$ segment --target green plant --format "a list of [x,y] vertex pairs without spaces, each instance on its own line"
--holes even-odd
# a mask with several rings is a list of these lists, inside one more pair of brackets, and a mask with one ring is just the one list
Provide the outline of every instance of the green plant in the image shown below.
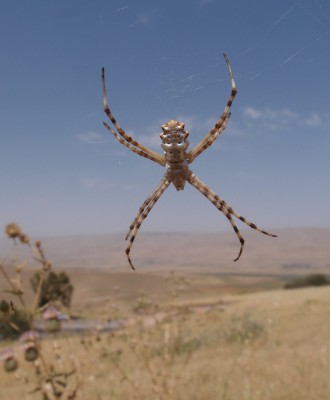
[[[41,287],[39,302],[38,306],[41,307],[49,303],[58,301],[66,307],[70,307],[73,291],[74,290],[73,286],[70,282],[70,278],[65,272],[61,272],[57,273],[53,271],[49,271],[47,275],[43,280]],[[36,272],[31,279],[31,285],[35,294],[37,290],[40,283],[41,276],[42,272]]]
[[12,309],[10,305],[6,300],[2,300],[0,306],[0,340],[9,339],[16,339],[19,337],[20,333],[29,330],[30,325],[29,322],[29,317],[24,309]]

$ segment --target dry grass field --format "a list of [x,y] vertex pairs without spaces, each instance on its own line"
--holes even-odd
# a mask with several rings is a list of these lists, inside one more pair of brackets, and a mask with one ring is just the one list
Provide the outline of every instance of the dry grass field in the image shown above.
[[[141,275],[141,281],[155,288],[150,302],[147,295],[141,304],[132,287],[138,282],[109,274],[107,282],[118,286],[113,288],[114,298],[104,291],[99,298],[90,299],[88,308],[76,298],[74,306],[75,311],[103,321],[115,314],[126,319],[126,328],[112,333],[98,333],[96,329],[85,336],[60,336],[46,338],[42,341],[43,353],[47,360],[61,368],[76,369],[76,374],[71,383],[73,388],[78,383],[77,399],[245,399],[274,399],[297,400],[328,399],[330,391],[330,349],[329,345],[330,329],[329,317],[330,301],[330,287],[301,289],[289,291],[278,290],[238,293],[237,288],[224,285],[223,291],[219,280],[217,289],[211,279],[196,281],[196,277],[156,276]],[[33,368],[20,356],[20,369],[13,374],[0,373],[1,390],[0,399],[42,398],[40,393],[25,395],[36,386]],[[106,276],[100,275],[97,288],[101,288]],[[96,283],[89,280],[91,287]],[[1,343],[2,348],[9,343]],[[247,290],[249,284],[243,284]]]
[[[322,242],[314,230],[315,242],[310,239],[309,252],[304,248],[299,256],[299,241],[285,245],[293,250],[287,256],[268,250],[271,263],[267,264],[264,252],[260,251],[265,270],[250,263],[245,270],[240,267],[216,267],[211,261],[212,255],[208,253],[206,265],[173,265],[171,269],[165,262],[157,269],[153,262],[135,272],[125,268],[65,268],[75,286],[71,315],[95,321],[94,328],[82,335],[59,333],[41,339],[41,356],[36,367],[24,360],[20,344],[16,342],[0,342],[0,351],[9,346],[17,350],[19,367],[15,372],[7,373],[0,368],[0,400],[74,398],[85,400],[131,399],[188,400],[303,400],[330,399],[330,372],[330,287],[282,290],[284,282],[291,277],[318,271],[328,272],[330,262],[327,257],[326,241]],[[23,285],[27,290],[24,294],[27,302],[33,300],[28,281],[34,271],[31,265],[22,273]],[[49,381],[52,371],[63,372],[57,379],[62,397],[53,396]],[[102,332],[103,324],[112,319],[121,321],[122,328],[112,332]],[[259,248],[252,243],[252,248],[246,256],[251,260]],[[3,297],[9,298],[3,291],[7,284],[1,277],[0,288]],[[48,397],[35,390],[40,385]],[[160,251],[157,258],[164,257]],[[48,369],[44,371],[44,361]]]

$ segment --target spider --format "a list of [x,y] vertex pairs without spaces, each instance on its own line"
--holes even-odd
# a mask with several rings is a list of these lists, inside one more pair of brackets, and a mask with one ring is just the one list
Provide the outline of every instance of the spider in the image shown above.
[[226,54],[223,53],[229,72],[232,90],[226,106],[220,118],[211,131],[191,150],[187,151],[189,144],[188,140],[189,132],[185,130],[185,124],[175,120],[171,120],[162,126],[162,133],[160,134],[161,146],[164,151],[163,155],[153,151],[142,145],[135,140],[124,131],[116,120],[111,112],[107,102],[104,72],[104,68],[102,68],[102,80],[104,111],[114,126],[115,130],[106,123],[102,122],[110,132],[120,143],[128,148],[135,153],[159,164],[165,168],[165,173],[161,181],[147,198],[141,206],[138,213],[130,226],[125,240],[130,240],[125,251],[129,263],[132,269],[135,269],[130,258],[130,252],[134,241],[141,225],[155,204],[172,182],[177,191],[184,190],[186,181],[193,186],[209,200],[217,209],[223,213],[230,223],[236,234],[240,243],[240,249],[238,255],[233,261],[237,261],[241,256],[245,242],[233,219],[233,216],[237,218],[250,227],[268,236],[276,237],[276,235],[267,232],[261,229],[244,217],[236,213],[231,206],[220,197],[205,184],[190,170],[189,165],[205,150],[210,147],[227,126],[230,116],[230,108],[237,93],[237,90],[229,60]]

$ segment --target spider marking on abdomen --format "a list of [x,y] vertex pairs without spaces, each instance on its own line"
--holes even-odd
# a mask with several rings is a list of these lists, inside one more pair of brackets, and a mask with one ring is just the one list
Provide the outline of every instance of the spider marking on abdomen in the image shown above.
[[238,255],[234,261],[238,260],[242,253],[244,245],[244,240],[232,217],[236,217],[251,228],[269,236],[275,237],[278,236],[267,232],[257,227],[256,225],[234,211],[231,206],[222,199],[205,184],[190,170],[189,165],[205,150],[210,147],[227,126],[228,121],[230,117],[230,108],[237,93],[236,86],[228,56],[224,54],[230,76],[232,90],[224,111],[212,130],[191,150],[187,152],[189,144],[188,140],[189,132],[185,130],[185,126],[182,122],[171,120],[162,126],[162,132],[160,136],[164,153],[160,154],[151,150],[137,142],[124,131],[118,123],[111,112],[107,102],[104,72],[104,68],[102,68],[102,81],[104,110],[113,125],[113,128],[104,122],[105,126],[115,137],[118,141],[132,151],[161,165],[166,169],[165,173],[161,181],[141,206],[137,215],[130,226],[126,239],[129,243],[125,251],[130,266],[134,269],[130,256],[131,249],[136,236],[141,225],[155,204],[167,188],[172,182],[177,191],[184,190],[185,184],[187,182],[197,189],[202,194],[220,211],[224,214],[232,226],[240,243],[240,249]]

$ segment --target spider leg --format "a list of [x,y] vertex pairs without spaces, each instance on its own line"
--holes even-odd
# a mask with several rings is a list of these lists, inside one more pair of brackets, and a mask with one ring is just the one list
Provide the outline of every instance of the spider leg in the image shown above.
[[135,153],[141,156],[151,160],[163,166],[163,163],[159,161],[161,160],[155,158],[147,153],[144,152],[138,148],[135,147],[128,142],[123,139],[119,134],[110,127],[107,123],[103,122],[104,126],[110,131],[119,142],[128,148]]
[[222,126],[220,127],[218,133],[217,131],[216,135],[211,136],[208,140],[196,153],[192,159],[189,158],[188,162],[191,163],[196,158],[206,149],[212,145],[213,143],[218,137],[227,127],[228,122],[231,114],[229,113],[223,122]]
[[277,237],[277,235],[268,232],[260,228],[253,223],[248,220],[244,217],[236,213],[230,205],[212,191],[210,193],[214,194],[214,198],[218,201],[219,204],[227,209],[230,214],[231,214],[237,218],[251,228],[258,231],[259,232],[272,237]]
[[155,189],[148,197],[140,208],[138,213],[136,217],[131,225],[128,233],[125,240],[129,239],[129,243],[125,251],[128,261],[130,265],[133,270],[135,269],[132,263],[130,256],[130,252],[134,241],[140,227],[147,216],[155,204],[170,184],[165,177],[161,182]]
[[151,201],[154,197],[158,195],[158,193],[162,188],[164,185],[166,181],[164,177],[161,181],[148,197],[141,206],[137,215],[132,223],[129,228],[129,230],[126,236],[125,240],[127,240],[130,236],[133,229],[134,229],[139,218],[143,212],[145,208]]
[[227,125],[228,121],[230,117],[230,108],[237,93],[236,83],[235,83],[230,63],[228,58],[226,54],[223,54],[228,67],[231,83],[232,89],[231,94],[228,101],[223,113],[218,121],[215,125],[213,129],[203,138],[201,142],[194,147],[188,154],[188,162],[190,163],[199,155],[211,145],[225,129]]
[[[249,221],[244,217],[236,213],[228,203],[227,203],[221,198],[198,178],[197,178],[195,174],[190,174],[187,180],[191,184],[196,188],[215,205],[218,209],[224,213],[231,223],[240,241],[241,245],[241,250],[238,257],[233,261],[237,261],[241,255],[244,244],[244,240],[236,226],[232,222],[231,214],[253,229],[258,231],[266,235],[273,237],[277,237],[277,235],[272,234],[265,231],[256,226],[255,224]],[[227,217],[230,216],[230,218]]]
[[[137,148],[138,148],[151,157],[153,157],[149,159],[157,159],[161,165],[165,166],[165,161],[164,156],[149,149],[143,146],[126,133],[121,127],[111,112],[107,101],[106,92],[105,79],[104,72],[104,68],[102,68],[102,80],[103,96],[104,110],[110,120],[118,132],[121,137],[128,143]],[[132,147],[128,147],[131,149],[132,151]]]
[[244,217],[236,213],[231,206],[227,203],[219,196],[206,185],[201,181],[193,174],[194,175],[194,179],[201,187],[204,186],[206,190],[210,193],[219,204],[219,205],[224,207],[229,213],[237,218],[251,228],[258,231],[259,232],[272,237],[277,237],[277,235],[272,234],[263,230],[248,220]]
[[233,228],[239,240],[240,244],[240,249],[237,257],[232,261],[237,261],[240,257],[242,253],[245,241],[228,210],[223,205],[219,203],[218,199],[214,196],[214,192],[213,192],[201,181],[197,178],[195,174],[191,173],[188,178],[187,181],[201,193],[220,211],[224,214],[229,221]]

